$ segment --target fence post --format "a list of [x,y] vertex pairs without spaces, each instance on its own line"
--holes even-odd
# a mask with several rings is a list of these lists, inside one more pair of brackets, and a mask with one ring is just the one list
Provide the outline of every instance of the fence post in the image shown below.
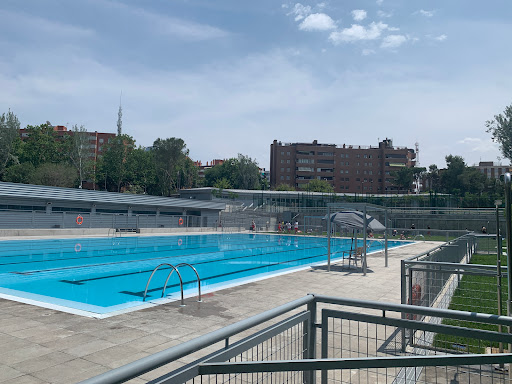
[[[401,259],[401,304],[407,304],[407,300],[406,296],[407,294],[406,289],[407,283],[406,270],[405,261]],[[406,348],[406,339],[405,328],[401,328],[402,340],[402,352],[405,352]],[[405,320],[406,319],[406,315],[403,311],[401,314],[401,318]]]
[[[307,309],[310,313],[310,321],[308,322],[306,331],[307,333],[304,338],[307,343],[307,347],[303,359],[316,359],[316,322],[317,304],[315,299],[307,304]],[[304,371],[304,377],[306,384],[315,384],[316,380],[316,371]]]
[[65,221],[66,213],[64,210],[62,213],[62,219],[61,228],[65,228]]

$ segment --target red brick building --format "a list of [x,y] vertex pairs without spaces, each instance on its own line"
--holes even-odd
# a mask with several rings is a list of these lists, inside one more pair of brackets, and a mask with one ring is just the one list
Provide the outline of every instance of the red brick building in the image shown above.
[[313,179],[325,180],[334,187],[335,192],[384,194],[390,192],[397,193],[397,188],[393,184],[394,179],[393,172],[398,170],[402,167],[414,167],[416,155],[414,149],[403,147],[394,147],[391,139],[385,139],[376,146],[321,144],[315,140],[311,143],[283,143],[276,140],[271,144],[270,171],[270,184],[272,188],[282,184],[287,184],[301,190]]
[[[95,131],[96,132],[88,132],[88,135],[90,151],[89,158],[95,162],[103,153],[105,148],[104,146],[117,134],[113,133],[103,133]],[[69,131],[66,126],[58,125],[53,127],[54,131],[56,132],[58,137],[63,137],[67,135],[73,135],[73,131]],[[25,140],[29,135],[26,129],[20,129],[20,136],[22,140]]]

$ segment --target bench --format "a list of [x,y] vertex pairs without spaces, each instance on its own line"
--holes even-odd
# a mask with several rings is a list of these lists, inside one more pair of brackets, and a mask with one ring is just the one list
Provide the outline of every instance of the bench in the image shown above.
[[122,233],[120,232],[129,233],[127,232],[136,233],[140,233],[140,229],[139,228],[125,227],[118,227],[117,229],[116,227],[116,232]]

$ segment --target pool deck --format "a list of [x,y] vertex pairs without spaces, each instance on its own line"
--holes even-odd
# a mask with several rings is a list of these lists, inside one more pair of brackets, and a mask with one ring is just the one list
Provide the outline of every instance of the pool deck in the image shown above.
[[[385,268],[383,252],[368,256],[369,269],[366,277],[359,271],[333,266],[331,273],[322,267],[311,268],[207,294],[202,303],[195,302],[192,298],[186,301],[187,307],[180,307],[178,301],[103,319],[89,318],[12,301],[0,299],[0,383],[18,384],[55,383],[75,383],[168,348],[311,293],[395,303],[400,303],[400,260],[421,253],[437,246],[438,242],[425,241],[389,250],[389,267]],[[169,371],[168,367],[162,367],[130,381],[130,383],[144,383]],[[190,362],[186,359],[173,364]]]

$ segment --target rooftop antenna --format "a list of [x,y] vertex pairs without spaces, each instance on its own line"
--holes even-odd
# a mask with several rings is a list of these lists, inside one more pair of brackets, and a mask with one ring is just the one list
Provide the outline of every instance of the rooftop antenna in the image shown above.
[[122,133],[122,92],[121,90],[120,99],[120,103],[118,113],[117,130],[117,134],[119,137]]

